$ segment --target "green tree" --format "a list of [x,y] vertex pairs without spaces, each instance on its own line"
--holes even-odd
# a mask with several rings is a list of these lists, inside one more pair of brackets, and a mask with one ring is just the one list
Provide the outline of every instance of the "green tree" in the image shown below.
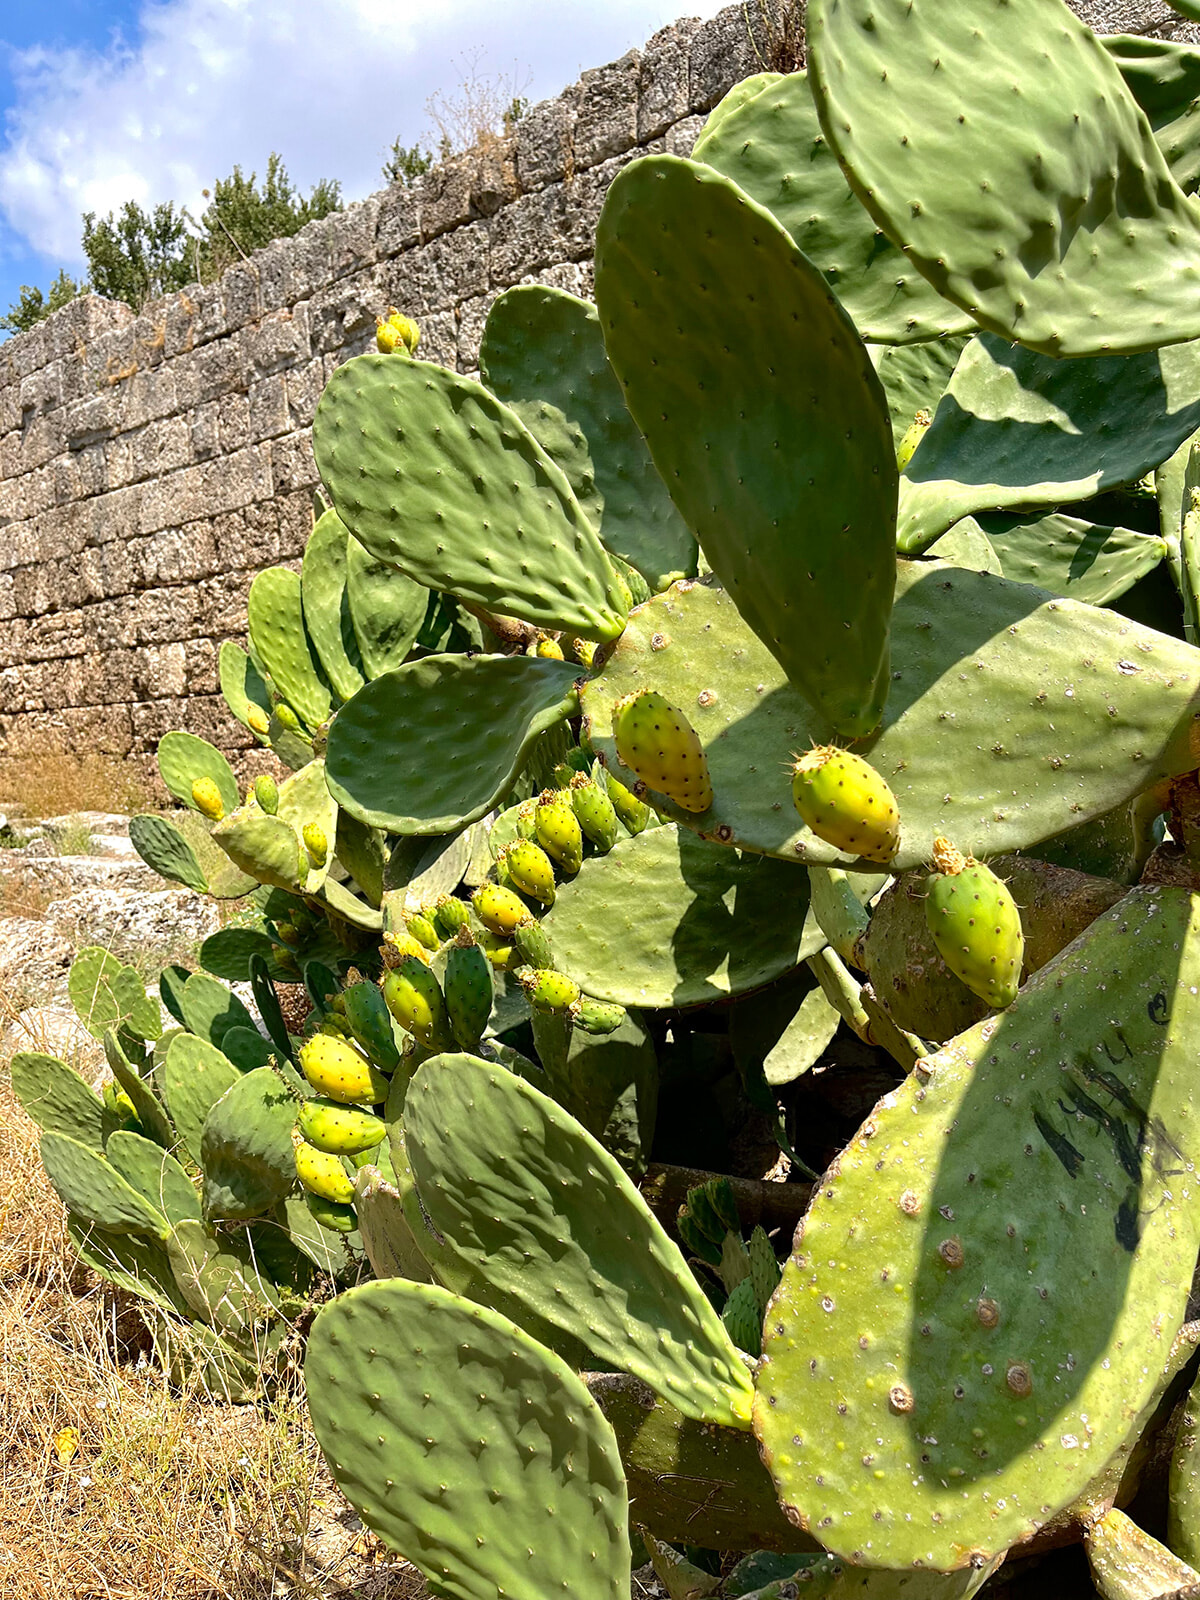
[[398,137],[392,144],[381,169],[384,180],[390,184],[401,181],[409,182],[427,172],[434,163],[434,154],[418,145],[403,146]]
[[75,280],[64,270],[60,271],[44,295],[40,288],[24,285],[20,287],[18,300],[10,305],[7,315],[0,316],[0,329],[14,333],[26,331],[82,293],[86,285]]
[[157,204],[152,211],[145,211],[134,201],[126,201],[120,211],[98,220],[94,212],[84,213],[82,246],[89,263],[89,281],[94,292],[107,298],[125,302],[138,312],[148,300],[183,287],[193,276],[186,258],[188,240],[187,213],[170,202]]
[[216,180],[212,191],[203,191],[209,203],[198,221],[197,251],[200,281],[209,282],[231,265],[277,238],[292,236],[307,223],[342,209],[341,185],[337,181],[321,179],[305,197],[291,183],[280,155],[271,153],[261,187],[254,172],[247,178],[238,165],[228,178]]

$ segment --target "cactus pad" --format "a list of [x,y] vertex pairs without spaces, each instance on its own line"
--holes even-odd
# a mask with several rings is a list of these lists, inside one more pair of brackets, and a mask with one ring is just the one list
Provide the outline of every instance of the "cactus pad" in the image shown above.
[[296,1180],[291,1134],[296,1114],[296,1099],[274,1067],[263,1066],[241,1076],[211,1108],[203,1127],[200,1156],[204,1177],[203,1191],[205,1216],[242,1220],[264,1213],[287,1195]]
[[[1161,775],[1191,770],[1198,658],[1192,648],[1110,612],[1046,596],[1003,579],[930,563],[901,562],[893,627],[893,679],[880,733],[856,749],[890,784],[900,813],[902,838],[892,870],[925,863],[933,836],[944,833],[977,859],[1033,845],[1060,832],[1067,817],[1083,823],[1150,787]],[[712,810],[699,820],[672,806],[666,810],[704,835],[792,861],[837,862],[833,849],[796,824],[786,778],[794,750],[829,736],[721,591],[698,584],[677,585],[638,610],[600,675],[584,684],[581,699],[586,731],[596,749],[615,764],[610,707],[619,696],[649,681],[688,710],[708,757],[715,797]]]
[[823,275],[865,339],[899,344],[939,339],[975,327],[970,317],[941,297],[876,225],[853,193],[821,128],[805,71],[788,74],[705,127],[692,152],[692,159],[717,169],[774,216]]
[[407,577],[388,562],[379,559],[351,536],[347,549],[347,594],[353,630],[366,677],[372,679],[402,663],[422,629],[431,595],[424,586]]
[[218,655],[219,680],[222,693],[233,716],[261,740],[266,736],[269,727],[271,704],[268,688],[260,673],[245,651],[231,641],[222,642]]
[[583,1600],[628,1600],[630,1579],[626,1491],[614,1435],[580,1380],[562,1361],[501,1315],[461,1300],[439,1287],[394,1280],[354,1288],[320,1313],[309,1337],[304,1372],[314,1427],[340,1489],[382,1539],[421,1569],[437,1593],[451,1600],[543,1600],[551,1592],[569,1592]]
[[301,579],[301,594],[305,626],[326,678],[340,701],[347,701],[364,685],[365,679],[351,618],[350,605],[346,592],[348,531],[334,512],[330,511],[318,518],[305,548]]
[[85,1028],[97,1039],[101,1039],[110,1027],[123,1025],[143,1039],[157,1038],[162,1029],[158,1003],[146,994],[145,986],[134,968],[126,966],[100,946],[89,946],[77,955],[68,973],[68,991],[72,1004]]
[[754,1422],[782,1499],[831,1550],[860,1562],[950,1570],[1006,1549],[1070,1504],[1124,1442],[1158,1379],[1185,1309],[1200,1220],[1189,1170],[1198,1153],[1193,1108],[1200,945],[1192,896],[1181,890],[1138,889],[1030,981],[1011,1010],[962,1034],[880,1102],[818,1191],[768,1311]]
[[333,700],[307,634],[303,610],[301,577],[287,568],[273,567],[258,573],[251,584],[248,600],[248,630],[256,656],[262,661],[280,695],[310,730],[316,730],[330,715]]
[[19,1052],[12,1057],[10,1071],[12,1088],[27,1115],[43,1130],[65,1134],[101,1156],[104,1151],[105,1141],[118,1125],[116,1117],[108,1111],[100,1097],[86,1084],[78,1073],[57,1058],[38,1052]]
[[560,886],[556,902],[542,922],[556,961],[590,996],[627,1006],[646,1008],[695,1005],[757,988],[799,963],[824,943],[824,934],[805,926],[809,892],[806,876],[783,863],[710,843],[669,825],[620,841],[609,854],[588,861],[576,879]]
[[565,663],[525,657],[477,657],[443,656],[414,661],[373,681],[336,717],[329,736],[325,773],[332,794],[352,815],[375,826],[407,834],[436,834],[454,831],[485,814],[516,780],[539,734],[575,710],[575,668]]
[[1084,1528],[1084,1543],[1093,1580],[1101,1600],[1182,1600],[1200,1593],[1200,1574],[1140,1528],[1123,1512],[1114,1507]]
[[[637,1374],[687,1415],[732,1426],[746,1426],[750,1391],[747,1373],[685,1262],[616,1161],[554,1101],[505,1070],[468,1056],[441,1056],[423,1064],[410,1084],[404,1112],[407,1149],[423,1206],[457,1255],[485,1280],[581,1342],[599,1358]],[[555,1240],[552,1257],[542,1241]]]
[[1055,356],[1138,350],[1200,335],[1200,220],[1174,182],[1148,125],[1103,45],[1059,0],[1016,0],[988,7],[986,28],[957,0],[886,0],[814,0],[808,12],[809,69],[823,129],[870,215],[939,291],[987,328]]
[[562,473],[517,417],[476,382],[427,363],[367,355],[351,360],[333,374],[318,405],[313,434],[316,462],[341,518],[368,551],[425,585],[486,608],[603,642],[619,636],[625,612],[614,571]]
[[596,293],[609,356],[660,473],[710,563],[749,625],[781,664],[789,678],[846,737],[865,735],[877,724],[887,691],[888,628],[893,594],[897,470],[884,393],[858,335],[821,276],[772,216],[712,169],[667,155],[638,159],[618,175],[608,192],[597,232]]
[[532,285],[513,287],[499,296],[490,307],[479,358],[484,382],[501,401],[510,406],[567,477],[576,498],[606,548],[634,567],[656,591],[696,571],[697,544],[675,509],[626,404],[607,358],[596,307],[557,288]]
[[153,1239],[165,1239],[170,1227],[160,1208],[153,1204],[119,1174],[101,1154],[65,1134],[45,1130],[41,1137],[39,1148],[41,1159],[52,1184],[71,1212],[113,1233],[135,1232]]
[[172,796],[190,809],[196,811],[202,810],[193,793],[193,786],[197,779],[209,779],[214,784],[225,813],[234,810],[241,801],[236,778],[226,758],[205,740],[186,732],[171,731],[161,739],[157,748],[157,761],[163,781]]
[[1126,357],[1109,356],[1077,361],[1054,360],[985,333],[967,344],[931,423],[901,481],[897,541],[902,552],[919,552],[954,522],[977,511],[1060,506],[1087,500],[1106,489],[1132,483],[1165,461],[1200,424],[1200,343],[1193,342]]

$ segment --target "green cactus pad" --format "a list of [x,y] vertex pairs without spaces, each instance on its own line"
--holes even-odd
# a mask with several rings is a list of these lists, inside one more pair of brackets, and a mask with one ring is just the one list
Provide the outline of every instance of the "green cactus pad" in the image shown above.
[[649,1160],[656,1120],[659,1083],[658,1067],[652,1034],[640,1017],[627,1013],[607,1024],[608,1032],[595,1037],[576,1026],[572,1031],[564,1070],[548,1086],[556,1099],[635,1177],[644,1171]]
[[331,729],[326,759],[326,779],[336,802],[362,821],[401,834],[436,834],[454,831],[484,815],[515,782],[538,735],[573,712],[577,668],[566,663],[526,657],[441,657],[418,660],[374,680],[340,712]]
[[751,1438],[744,1432],[694,1421],[657,1396],[648,1385],[623,1373],[588,1375],[589,1390],[615,1430],[636,1518],[657,1537],[720,1549],[819,1550],[818,1544],[789,1522],[777,1503],[774,1487]]
[[784,74],[770,71],[755,74],[736,83],[708,114],[700,135],[706,138],[716,131],[725,118],[765,90],[782,82]]
[[191,1312],[176,1283],[167,1253],[160,1241],[140,1234],[112,1232],[68,1212],[67,1232],[75,1251],[86,1265],[128,1292],[165,1312],[188,1316]]
[[164,1148],[171,1148],[175,1143],[175,1133],[158,1096],[150,1083],[142,1078],[139,1067],[126,1052],[127,1037],[123,1038],[111,1027],[104,1035],[103,1043],[106,1060],[119,1086],[132,1102],[142,1129]]
[[757,988],[816,952],[825,939],[818,929],[807,927],[808,877],[788,865],[707,842],[681,828],[666,825],[620,841],[609,854],[590,859],[575,879],[560,886],[556,901],[542,923],[560,969],[572,975],[589,995],[630,1007],[651,1008],[701,1004]]
[[260,928],[228,926],[205,939],[200,948],[200,963],[203,970],[229,983],[248,981],[249,975],[249,962],[253,955],[262,955],[272,975],[287,980],[276,962],[277,948],[268,934]]
[[222,1052],[242,1074],[273,1062],[277,1053],[275,1047],[254,1028],[233,1027],[226,1031],[222,1038]]
[[117,1118],[108,1111],[100,1097],[85,1083],[78,1073],[57,1058],[38,1052],[18,1052],[10,1061],[11,1086],[26,1113],[41,1130],[65,1134],[99,1155],[103,1155],[106,1141],[118,1126]]
[[1183,1406],[1170,1464],[1167,1536],[1170,1547],[1177,1555],[1195,1565],[1200,1564],[1200,1427],[1200,1378],[1192,1386]]
[[546,627],[605,642],[620,635],[625,611],[615,573],[562,473],[516,416],[477,383],[429,363],[367,355],[353,359],[333,373],[319,404],[312,434],[317,465],[343,521],[371,554],[394,564],[414,580],[463,600]]
[[1133,483],[1165,461],[1200,424],[1200,342],[1169,346],[1139,355],[1060,362],[984,333],[966,347],[930,426],[901,479],[897,541],[902,552],[918,552],[959,519],[979,511],[1062,506],[1087,500],[1107,489]]
[[761,1069],[768,1085],[779,1088],[811,1070],[831,1042],[841,1018],[806,968],[784,977],[761,997],[752,996],[732,1009],[729,1034],[735,1061],[742,1071]]
[[336,855],[373,907],[378,907],[382,897],[386,852],[384,840],[379,830],[367,826],[340,809],[337,814],[337,827],[334,850]]
[[869,352],[885,392],[895,445],[897,450],[919,412],[927,412],[931,418],[946,390],[967,341],[966,335],[948,339],[932,340],[909,346],[869,346]]
[[196,1190],[183,1167],[171,1154],[152,1141],[134,1132],[124,1130],[113,1133],[108,1142],[105,1153],[114,1170],[175,1227],[186,1219],[201,1221],[200,1201]]
[[337,828],[337,807],[326,783],[324,760],[317,759],[308,763],[279,786],[276,820],[288,824],[303,845],[303,829],[314,826],[326,842],[325,858],[318,863],[313,858],[311,852],[305,849],[307,873],[300,886],[308,894],[318,893],[325,884],[329,866],[328,845],[335,840]]
[[943,298],[876,226],[853,193],[821,128],[805,71],[788,74],[721,117],[716,127],[706,126],[692,151],[692,159],[715,168],[774,216],[823,275],[865,339],[897,344],[936,339],[974,329],[973,319]]
[[543,1600],[551,1592],[568,1592],[582,1600],[627,1600],[631,1583],[626,1490],[614,1435],[582,1383],[564,1362],[498,1314],[470,1304],[438,1287],[395,1279],[354,1288],[320,1313],[309,1337],[304,1372],[314,1428],[340,1490],[381,1538],[422,1570],[435,1592],[452,1600]]
[[[916,6],[897,0],[813,0],[807,19],[810,76],[823,130],[872,218],[940,292],[987,328],[1054,356],[1136,351],[1200,335],[1200,220],[1177,185],[1116,65],[1092,33],[1058,0],[1020,0],[990,9],[987,28],[955,0],[927,0]],[[1025,90],[1015,102],[1013,84]]]
[[1083,1537],[1092,1577],[1101,1600],[1178,1600],[1200,1594],[1200,1574],[1140,1528],[1123,1512],[1114,1507],[1100,1518],[1085,1525]]
[[669,496],[628,409],[607,358],[596,307],[561,290],[535,285],[512,287],[492,302],[479,357],[484,382],[521,420],[565,474],[579,504],[606,548],[637,569],[655,591],[696,571],[697,545]]
[[138,1233],[153,1239],[165,1239],[171,1228],[159,1207],[153,1205],[108,1162],[103,1155],[65,1134],[46,1130],[41,1137],[39,1148],[41,1159],[52,1184],[71,1212],[114,1233]]
[[233,1234],[217,1240],[199,1221],[187,1220],[176,1225],[167,1246],[177,1283],[195,1312],[211,1322],[221,1333],[235,1336],[250,1332],[279,1307],[279,1292],[233,1247]]
[[233,642],[228,640],[222,643],[218,655],[219,680],[222,693],[233,716],[261,740],[265,737],[261,727],[256,729],[253,725],[251,715],[269,725],[271,709],[270,695],[266,683],[245,651]]
[[[856,747],[892,787],[901,817],[901,843],[892,870],[925,863],[934,837],[943,833],[980,860],[1060,833],[1067,818],[1084,823],[1151,787],[1161,776],[1193,770],[1191,742],[1200,658],[1192,648],[1107,611],[1044,596],[1025,586],[931,562],[900,562],[893,635],[891,691],[880,734]],[[798,823],[788,795],[787,773],[795,752],[828,735],[720,590],[681,584],[639,609],[600,675],[584,685],[581,701],[588,737],[615,767],[610,710],[615,699],[648,681],[687,711],[706,749],[715,797],[711,811],[698,820],[669,805],[663,808],[703,835],[788,860],[837,864],[839,857]]]
[[[929,555],[960,566],[996,572],[1012,581],[1026,583],[1090,605],[1103,606],[1120,597],[1161,562],[1168,552],[1166,540],[1126,528],[1099,525],[1066,515],[1051,514],[1031,522],[1019,516],[999,514],[965,518],[930,546]],[[977,565],[965,540],[973,536],[986,541],[987,564]]]
[[304,622],[326,678],[340,700],[347,701],[361,688],[366,680],[351,617],[347,591],[347,543],[350,535],[334,511],[329,511],[319,518],[305,547],[301,578],[301,594]]
[[1200,1039],[1200,929],[1187,891],[1143,888],[1133,892],[1027,984],[1012,1009],[965,1032],[879,1103],[816,1195],[767,1316],[754,1423],[782,1500],[834,1552],[860,1562],[950,1570],[1008,1548],[1072,1502],[1126,1439],[1161,1372],[1185,1309],[1200,1221],[1188,1172],[1199,1150],[1193,1112],[1195,1050]]
[[270,962],[256,953],[250,957],[248,975],[257,1008],[272,1043],[280,1055],[281,1060],[295,1061],[295,1051],[270,974]]
[[146,994],[145,986],[135,969],[120,962],[107,951],[97,946],[88,946],[75,957],[68,976],[68,991],[71,1001],[85,1028],[97,1039],[102,1039],[106,1031],[114,1025],[123,1025],[143,1039],[157,1038],[161,1031],[158,1003]]
[[348,541],[346,587],[353,630],[366,677],[370,680],[402,664],[414,644],[426,618],[430,600],[430,590],[405,575],[389,562],[375,557],[352,536]]
[[430,1282],[434,1279],[405,1215],[403,1200],[398,1191],[373,1164],[360,1168],[355,1187],[355,1207],[364,1246],[376,1279],[401,1278],[417,1282]]
[[188,1031],[218,1048],[225,1033],[235,1027],[254,1028],[254,1021],[246,1007],[227,985],[204,973],[192,973],[179,991],[178,999],[183,1023]]
[[[295,892],[300,886],[302,845],[294,829],[281,819],[255,810],[242,809],[216,824],[212,837],[234,864],[256,882]],[[310,864],[305,856],[303,865],[307,874]]]
[[130,838],[142,859],[164,878],[218,899],[238,899],[250,892],[256,881],[237,868],[224,851],[212,842],[210,824],[195,811],[184,811],[169,817],[159,814],[138,815],[129,820]]
[[868,734],[877,723],[887,691],[889,619],[893,597],[896,464],[884,393],[858,335],[821,276],[774,218],[710,168],[667,155],[638,159],[618,175],[608,192],[598,228],[596,263],[597,298],[610,359],[661,475],[740,613],[802,691],[848,737]]
[[204,1210],[207,1217],[243,1219],[262,1214],[289,1193],[296,1181],[291,1131],[295,1121],[297,1100],[274,1067],[261,1067],[240,1077],[212,1107],[205,1120],[201,1137],[200,1163],[204,1173]]
[[174,730],[163,737],[157,746],[157,761],[164,784],[173,797],[194,812],[199,810],[193,798],[192,787],[195,780],[206,778],[215,783],[226,813],[235,809],[240,803],[240,794],[236,778],[226,758],[205,740],[189,733]]
[[[1187,194],[1193,194],[1200,184],[1200,131],[1197,127],[1195,110],[1200,91],[1200,55],[1193,46],[1163,38],[1149,38],[1128,34],[1105,37],[1100,41],[1115,61],[1126,84],[1146,116],[1177,185]],[[1200,20],[1200,6],[1193,0],[1188,6],[1194,22]]]
[[272,567],[258,573],[251,584],[248,599],[248,627],[254,653],[262,661],[279,693],[310,731],[314,731],[330,717],[332,701],[305,628],[300,575],[286,568]]
[[456,1254],[485,1280],[588,1347],[599,1358],[638,1375],[687,1415],[732,1426],[745,1426],[750,1392],[748,1375],[686,1263],[615,1160],[554,1101],[507,1071],[469,1056],[444,1054],[422,1065],[409,1087],[404,1114],[407,1149],[423,1207]]

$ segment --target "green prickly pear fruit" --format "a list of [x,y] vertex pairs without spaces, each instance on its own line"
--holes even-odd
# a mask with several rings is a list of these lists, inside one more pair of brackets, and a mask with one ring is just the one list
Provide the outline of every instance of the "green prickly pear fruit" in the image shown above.
[[647,689],[625,696],[615,704],[613,714],[615,744],[620,761],[650,788],[670,798],[684,810],[700,815],[711,807],[713,796],[707,760],[698,736],[680,709],[671,706],[659,692]]
[[556,763],[552,773],[550,786],[551,790],[566,790],[569,786],[571,779],[575,774],[575,770],[567,761]]
[[834,746],[817,746],[795,759],[791,789],[798,814],[815,835],[846,854],[881,863],[889,863],[898,849],[900,837],[898,808],[893,794],[883,777],[860,756]]
[[544,790],[536,807],[535,824],[537,843],[570,874],[577,873],[582,865],[583,839],[581,828],[567,795],[563,791]]
[[453,1037],[442,991],[433,972],[416,957],[407,956],[385,977],[383,987],[384,1000],[393,1017],[426,1048],[437,1051],[453,1048]]
[[587,774],[577,773],[572,777],[568,790],[570,801],[583,833],[602,854],[613,849],[619,835],[619,824],[616,811],[608,794]]
[[652,813],[651,808],[639,798],[608,770],[604,768],[604,779],[606,790],[620,821],[631,835],[638,835],[648,826]]
[[305,850],[314,867],[319,868],[325,865],[328,857],[328,841],[324,830],[316,823],[306,823],[301,830]]
[[577,984],[567,976],[549,969],[537,970],[524,970],[518,976],[532,1009],[551,1014],[573,1014],[580,1001],[580,992]]
[[216,782],[211,777],[199,777],[191,784],[191,794],[194,805],[206,817],[215,822],[222,820],[225,814],[224,804]]
[[508,940],[517,926],[530,916],[528,908],[515,892],[500,885],[485,883],[473,895],[472,904],[479,919],[490,932]]
[[1007,886],[990,868],[957,850],[950,841],[939,836],[933,844],[933,870],[925,882],[925,910],[927,923],[936,948],[951,971],[994,1010],[1004,1009],[1014,1001],[1020,985],[1024,950],[1024,938],[1019,911]]
[[448,951],[444,982],[445,1000],[452,1032],[459,1045],[468,1052],[476,1052],[491,1014],[493,995],[493,983],[490,963],[468,927],[462,927],[458,932]]
[[520,839],[536,841],[536,800],[530,799],[522,804],[518,809],[516,821],[516,832]]
[[246,715],[246,722],[250,729],[257,735],[265,739],[268,735],[270,728],[269,718],[260,706],[252,705],[248,708]]
[[304,1140],[298,1130],[293,1130],[292,1138],[297,1175],[303,1187],[310,1193],[333,1203],[347,1204],[353,1199],[354,1187],[338,1156],[318,1149]]
[[577,1025],[582,1031],[591,1035],[607,1035],[619,1029],[627,1014],[625,1008],[618,1004],[599,1001],[588,996],[581,995],[575,1020]]
[[460,928],[468,925],[470,913],[466,903],[457,897],[448,894],[444,894],[439,897],[434,906],[431,919],[439,935],[445,939],[452,939]]
[[299,732],[301,727],[299,719],[294,710],[285,701],[280,701],[275,705],[274,712],[275,716],[281,726],[286,730],[292,732]]
[[561,660],[565,659],[563,650],[558,641],[547,636],[543,636],[538,640],[535,654],[540,658],[545,659]]
[[405,915],[405,921],[408,933],[429,951],[436,951],[440,944],[438,932],[429,917],[422,912],[415,912]]
[[137,1121],[136,1108],[127,1093],[113,1080],[109,1080],[104,1083],[101,1091],[104,1104],[111,1113],[128,1121]]
[[578,746],[568,751],[564,763],[570,770],[572,774],[580,774],[591,775],[594,756],[582,747]]
[[540,922],[530,916],[513,931],[513,942],[516,953],[522,963],[536,970],[553,967],[550,942]]
[[356,1212],[352,1204],[333,1202],[306,1190],[305,1200],[309,1210],[320,1225],[331,1231],[346,1235],[354,1232],[358,1226]]
[[553,865],[545,851],[533,841],[518,839],[507,846],[502,857],[509,879],[517,890],[547,906],[553,905],[556,892]]
[[304,1101],[299,1108],[297,1125],[303,1138],[318,1150],[334,1155],[351,1155],[375,1148],[386,1135],[386,1127],[379,1118],[370,1113],[326,1098]]
[[288,923],[284,923],[276,925],[276,934],[279,940],[289,946],[299,946],[302,936],[300,930]]
[[376,348],[384,354],[414,355],[420,338],[420,331],[416,322],[390,307],[386,318],[377,318]]
[[517,964],[515,946],[505,938],[483,928],[479,934],[478,943],[486,958],[492,967],[502,970],[509,970]]
[[917,412],[911,424],[897,446],[897,463],[901,473],[906,469],[932,422],[932,415],[926,408]]
[[300,1047],[299,1062],[303,1075],[319,1095],[346,1105],[380,1103],[386,1099],[389,1086],[389,1080],[374,1067],[363,1053],[345,1039],[324,1034],[315,1034]]
[[277,815],[279,795],[276,780],[269,774],[261,774],[254,780],[254,796],[261,810],[270,815]]

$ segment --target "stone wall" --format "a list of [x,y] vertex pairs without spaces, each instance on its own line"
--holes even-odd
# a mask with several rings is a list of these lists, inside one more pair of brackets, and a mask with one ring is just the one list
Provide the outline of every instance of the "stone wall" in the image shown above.
[[[511,138],[384,191],[259,252],[212,285],[192,287],[134,314],[124,305],[86,296],[0,348],[0,762],[57,749],[128,757],[146,765],[162,732],[183,726],[232,751],[244,743],[218,692],[215,660],[220,641],[243,634],[249,579],[265,565],[297,561],[310,527],[314,471],[309,431],[317,399],[333,367],[372,345],[375,317],[392,303],[420,318],[423,356],[473,372],[487,307],[499,290],[535,280],[590,294],[593,231],[607,185],[623,164],[644,151],[689,152],[705,112],[739,79],[794,54],[798,7],[789,0],[750,0],[703,23],[685,19],[528,112]],[[1077,8],[1110,28],[1143,21],[1152,6],[1081,0]]]

